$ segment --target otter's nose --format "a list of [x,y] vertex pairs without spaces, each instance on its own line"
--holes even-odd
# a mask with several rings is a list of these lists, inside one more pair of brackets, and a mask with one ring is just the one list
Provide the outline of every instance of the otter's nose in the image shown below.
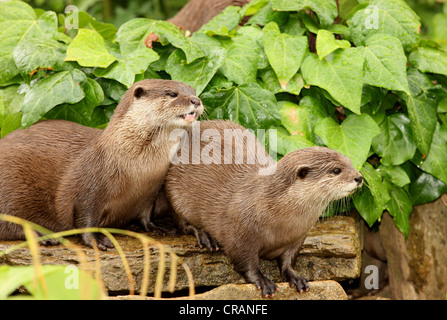
[[201,100],[200,99],[196,97],[192,97],[190,100],[190,102],[197,108],[198,106],[199,108],[201,104]]
[[357,177],[353,180],[359,185],[361,184],[363,179],[361,175]]

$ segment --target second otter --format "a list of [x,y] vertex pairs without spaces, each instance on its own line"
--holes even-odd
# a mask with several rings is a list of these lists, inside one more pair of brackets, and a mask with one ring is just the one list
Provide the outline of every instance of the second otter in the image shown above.
[[[200,245],[204,245],[211,250],[215,250],[221,245],[237,271],[263,291],[263,296],[272,296],[277,288],[276,284],[262,274],[259,268],[259,258],[277,259],[281,277],[300,291],[308,289],[307,280],[296,273],[294,267],[299,252],[307,233],[330,202],[348,196],[362,185],[362,176],[352,165],[348,158],[333,150],[321,147],[313,147],[291,152],[275,164],[271,157],[263,164],[256,160],[250,164],[247,159],[258,159],[257,154],[263,153],[268,158],[268,154],[252,134],[247,134],[245,128],[229,121],[200,121],[200,152],[190,152],[188,163],[172,165],[167,174],[165,185],[166,196],[174,210],[174,216],[182,230],[196,237]],[[243,145],[243,154],[236,154],[237,145],[224,131],[231,132]],[[217,137],[217,148],[210,147],[209,136]],[[216,163],[203,157],[213,157],[220,153],[221,163]],[[182,141],[181,145],[190,144],[190,151],[193,147],[191,132],[188,139]],[[254,144],[247,143],[244,136],[253,138]],[[229,157],[230,163],[225,159],[227,151],[233,151]]]
[[[139,221],[146,230],[155,227],[151,221],[151,208],[170,165],[169,151],[174,143],[169,140],[169,134],[172,129],[190,126],[203,112],[202,102],[196,96],[193,88],[180,82],[165,80],[150,79],[137,82],[124,95],[105,130],[100,130],[61,120],[50,120],[39,122],[24,130],[17,130],[0,140],[0,213],[14,215],[36,223],[55,232],[75,228],[98,227],[124,227],[133,220]],[[24,234],[20,227],[0,220],[0,240],[24,239]],[[82,239],[90,246],[94,237],[99,248],[103,250],[113,246],[110,240],[97,234],[85,233]]]

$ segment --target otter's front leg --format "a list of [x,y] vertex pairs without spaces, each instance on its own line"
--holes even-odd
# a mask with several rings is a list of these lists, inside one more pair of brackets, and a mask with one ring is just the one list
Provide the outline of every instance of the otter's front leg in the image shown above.
[[[74,212],[74,228],[83,228],[100,227],[100,219],[101,213],[92,206],[87,206],[75,205]],[[96,233],[86,232],[81,235],[83,241],[85,245],[92,248],[95,244],[100,250],[105,251],[109,248],[114,248],[113,243],[105,235]]]
[[82,239],[85,245],[89,247],[93,248],[96,242],[96,246],[102,251],[106,251],[109,248],[114,248],[114,246],[110,239],[105,236],[105,235],[98,233],[93,233],[87,232],[82,234]]
[[291,287],[295,287],[298,292],[308,291],[309,289],[308,285],[308,281],[305,277],[300,276],[295,272],[294,267],[296,263],[297,257],[304,239],[297,244],[284,252],[277,260],[278,266],[280,270],[281,277],[284,282],[289,282]]
[[246,279],[250,282],[254,284],[258,290],[262,290],[262,296],[266,298],[269,297],[273,297],[278,288],[274,281],[271,280],[264,276],[259,269],[255,270],[248,271],[243,274]]
[[262,290],[262,296],[266,298],[269,297],[273,297],[278,288],[274,281],[264,276],[261,272],[259,268],[259,258],[255,252],[251,251],[246,251],[238,254],[240,255],[235,258],[231,257],[229,258],[233,261],[235,270],[244,276],[247,281],[254,284],[258,290]]
[[151,205],[142,212],[139,216],[139,221],[141,225],[146,232],[150,232],[159,234],[163,235],[176,234],[176,230],[159,226],[154,221],[155,213],[157,209],[156,205],[158,204],[154,203]]

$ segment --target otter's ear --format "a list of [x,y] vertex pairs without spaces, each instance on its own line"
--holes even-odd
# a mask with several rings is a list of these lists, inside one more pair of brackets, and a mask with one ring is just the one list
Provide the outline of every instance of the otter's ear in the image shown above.
[[306,166],[303,166],[298,168],[293,168],[287,167],[289,168],[279,167],[275,173],[276,179],[280,180],[278,185],[283,186],[287,188],[294,184],[297,181],[304,180],[309,173],[311,169],[310,168]]
[[139,99],[145,96],[147,96],[147,91],[142,87],[139,86],[135,88],[133,92],[135,98]]
[[302,167],[298,169],[297,174],[297,178],[302,179],[304,179],[308,174],[310,170],[310,168],[306,167]]

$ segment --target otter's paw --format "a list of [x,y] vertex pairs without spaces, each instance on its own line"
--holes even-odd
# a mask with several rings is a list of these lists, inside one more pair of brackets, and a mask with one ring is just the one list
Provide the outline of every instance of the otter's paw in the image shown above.
[[114,248],[114,246],[110,239],[103,235],[98,234],[86,233],[82,236],[84,242],[87,246],[92,248],[96,245],[101,251],[105,251],[109,248]]
[[50,246],[54,246],[59,245],[59,241],[58,241],[55,239],[45,239],[47,240],[43,240],[39,242],[40,245],[48,247]]
[[183,227],[183,232],[187,234],[191,234],[195,236],[197,240],[197,242],[200,248],[206,247],[208,251],[213,252],[213,251],[217,251],[221,248],[220,247],[217,241],[213,239],[210,235],[201,229],[189,224]]
[[294,275],[288,280],[291,287],[296,287],[296,290],[301,293],[304,291],[307,292],[309,291],[308,280],[302,276]]
[[152,223],[151,224],[145,231],[157,234],[164,236],[169,235],[173,235],[177,234],[177,230],[175,229],[162,227]]
[[265,277],[260,277],[255,282],[255,286],[256,286],[258,290],[262,290],[262,295],[264,298],[273,297],[275,293],[278,289],[277,285],[271,280]]
[[151,221],[150,217],[144,217],[144,219],[140,219],[140,224],[146,233],[147,232],[158,234],[164,236],[169,235],[173,235],[177,233],[176,229],[167,228],[159,226],[155,223]]
[[216,241],[207,233],[200,229],[196,229],[198,230],[196,238],[197,238],[198,244],[200,248],[206,247],[206,248],[209,252],[218,251],[220,248],[217,241]]

